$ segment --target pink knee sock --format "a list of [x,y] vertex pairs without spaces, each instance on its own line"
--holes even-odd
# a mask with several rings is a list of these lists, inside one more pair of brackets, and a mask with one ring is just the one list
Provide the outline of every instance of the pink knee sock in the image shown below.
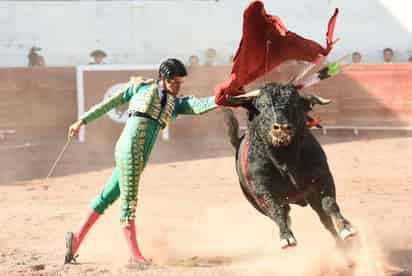
[[124,236],[125,236],[127,242],[132,255],[132,258],[136,261],[149,264],[151,261],[144,258],[139,248],[136,236],[135,220],[130,220],[127,225],[123,227]]
[[74,233],[72,245],[72,252],[74,256],[75,254],[79,248],[81,243],[88,232],[100,216],[100,214],[93,210],[89,210],[81,224],[79,226],[77,232]]

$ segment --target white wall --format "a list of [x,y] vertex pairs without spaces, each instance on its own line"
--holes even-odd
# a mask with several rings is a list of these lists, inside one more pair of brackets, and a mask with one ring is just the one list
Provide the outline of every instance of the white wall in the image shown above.
[[[189,55],[194,54],[202,56],[205,48],[212,47],[217,49],[222,62],[227,61],[229,55],[237,48],[241,33],[242,11],[249,1],[243,0],[195,1],[191,0],[169,1],[154,0],[150,1],[135,0],[137,1],[72,1],[68,2],[56,1],[33,1],[0,2],[0,66],[26,66],[28,49],[34,45],[44,48],[40,53],[45,56],[47,65],[58,66],[89,63],[89,52],[96,48],[104,49],[109,55],[107,62],[128,64],[143,63],[157,63],[166,56],[176,56],[186,60]],[[395,49],[397,60],[407,59],[407,51],[411,50],[412,17],[408,17],[412,6],[412,0],[335,0],[321,1],[305,0],[283,1],[265,0],[268,12],[280,16],[290,30],[324,43],[327,21],[334,6],[339,6],[342,11],[337,23],[337,35],[342,39],[331,56],[340,56],[359,49],[370,62],[380,62],[382,48],[391,47]]]
[[331,11],[334,7],[338,7],[342,10],[337,23],[336,34],[344,40],[337,47],[335,53],[349,51],[353,49],[360,51],[368,62],[380,62],[382,59],[382,49],[388,47],[394,49],[395,53],[395,60],[399,62],[405,62],[412,53],[412,18],[410,14],[412,7],[412,0],[362,0],[358,1],[352,0],[329,0]]

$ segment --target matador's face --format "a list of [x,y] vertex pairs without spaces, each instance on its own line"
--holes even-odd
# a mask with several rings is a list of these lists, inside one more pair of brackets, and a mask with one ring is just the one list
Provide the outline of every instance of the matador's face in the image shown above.
[[175,96],[179,93],[182,84],[185,80],[185,77],[175,77],[171,79],[165,79],[164,82],[165,87],[168,93],[169,93]]

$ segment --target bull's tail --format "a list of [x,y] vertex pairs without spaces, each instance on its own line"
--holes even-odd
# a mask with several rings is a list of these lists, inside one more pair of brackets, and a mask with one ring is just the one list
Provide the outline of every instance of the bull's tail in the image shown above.
[[227,126],[228,133],[230,140],[231,143],[236,150],[239,146],[241,140],[239,136],[239,123],[236,117],[233,112],[230,108],[225,108],[223,109],[224,115],[224,119],[225,123]]

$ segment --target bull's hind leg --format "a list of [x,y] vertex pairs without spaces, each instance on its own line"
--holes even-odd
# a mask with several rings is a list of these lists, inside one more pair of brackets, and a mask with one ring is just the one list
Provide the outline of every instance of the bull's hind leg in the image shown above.
[[[328,174],[321,178],[317,184],[319,185],[320,189],[320,195],[318,200],[314,200],[312,208],[316,210],[314,206],[319,209],[318,205],[320,204],[321,208],[319,216],[322,214],[321,220],[325,225],[325,227],[329,229],[330,220],[332,221],[335,228],[339,236],[343,241],[355,235],[356,231],[351,224],[342,214],[338,205],[336,201],[336,196],[335,187],[332,176],[329,172]],[[322,210],[330,219],[323,218]]]

